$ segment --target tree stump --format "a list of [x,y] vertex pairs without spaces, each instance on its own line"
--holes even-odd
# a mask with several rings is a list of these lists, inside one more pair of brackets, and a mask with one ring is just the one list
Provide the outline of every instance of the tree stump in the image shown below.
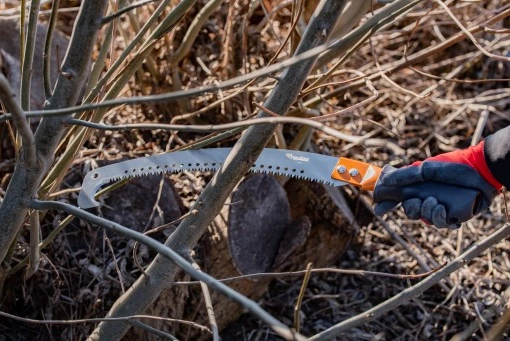
[[[356,230],[353,216],[340,194],[333,199],[324,185],[291,179],[283,188],[276,179],[267,175],[254,175],[242,182],[222,211],[215,219],[195,249],[195,258],[203,270],[218,279],[271,271],[290,271],[304,269],[310,261],[314,267],[330,266],[340,257],[347,248]],[[200,285],[174,285],[161,296],[147,313],[160,316],[189,320],[210,327]],[[215,291],[210,290],[216,321],[220,330],[240,317],[244,310],[241,306]],[[231,288],[256,301],[267,291],[271,278],[265,277],[253,277],[234,280],[227,283]],[[183,340],[208,340],[211,336],[203,333],[192,327],[162,322],[147,322],[153,327],[170,333]],[[137,338],[157,339],[136,328],[134,332]],[[170,311],[176,312],[174,307],[185,306],[182,316],[166,315]]]

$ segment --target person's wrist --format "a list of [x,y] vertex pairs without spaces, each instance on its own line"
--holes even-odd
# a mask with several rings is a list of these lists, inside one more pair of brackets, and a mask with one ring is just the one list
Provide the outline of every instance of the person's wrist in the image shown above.
[[471,157],[468,159],[470,162],[470,166],[477,170],[480,175],[499,192],[502,188],[502,184],[494,177],[487,164],[485,156],[484,147],[484,140],[477,145],[468,148],[468,150],[471,149],[470,152]]

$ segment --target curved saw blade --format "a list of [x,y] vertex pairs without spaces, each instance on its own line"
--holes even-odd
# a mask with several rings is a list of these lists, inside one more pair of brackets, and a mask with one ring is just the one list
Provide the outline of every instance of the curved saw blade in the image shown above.
[[[92,170],[85,177],[78,198],[78,206],[84,209],[99,206],[99,204],[94,198],[100,187],[113,181],[139,176],[168,172],[173,173],[198,170],[205,171],[214,171],[219,169],[230,152],[232,148],[211,148],[167,153],[120,162]],[[330,156],[306,152],[265,148],[250,170],[254,172],[286,176],[318,182],[334,186],[340,186],[348,183],[331,177],[331,171],[335,168],[338,158]]]

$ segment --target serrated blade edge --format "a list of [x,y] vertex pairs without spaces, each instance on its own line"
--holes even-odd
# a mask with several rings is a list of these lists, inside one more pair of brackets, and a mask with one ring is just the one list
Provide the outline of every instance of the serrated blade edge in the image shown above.
[[162,173],[174,173],[186,171],[201,170],[218,170],[232,148],[214,148],[212,149],[204,149],[173,152],[134,159],[116,163],[95,169],[89,172],[84,178],[78,198],[78,206],[83,209],[99,206],[99,203],[93,198],[100,187],[113,181],[132,177]]
[[[85,209],[100,205],[94,198],[100,187],[110,182],[132,177],[162,173],[173,173],[198,170],[205,171],[214,171],[219,169],[230,152],[232,148],[213,148],[167,153],[120,162],[92,170],[85,177],[78,198],[78,206]],[[265,148],[250,170],[254,172],[285,176],[317,182],[333,186],[341,186],[348,183],[333,179],[330,175],[335,166],[338,159],[335,157],[313,153],[289,150]]]

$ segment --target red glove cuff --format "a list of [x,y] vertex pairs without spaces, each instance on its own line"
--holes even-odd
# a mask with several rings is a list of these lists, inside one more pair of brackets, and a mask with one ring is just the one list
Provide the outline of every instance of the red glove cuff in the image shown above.
[[[487,165],[484,154],[484,140],[477,145],[464,149],[442,154],[427,159],[424,161],[448,162],[464,164],[473,168],[490,184],[499,191],[502,187],[502,183],[501,185],[492,174]],[[423,162],[418,161],[411,164],[414,166],[418,166]]]

